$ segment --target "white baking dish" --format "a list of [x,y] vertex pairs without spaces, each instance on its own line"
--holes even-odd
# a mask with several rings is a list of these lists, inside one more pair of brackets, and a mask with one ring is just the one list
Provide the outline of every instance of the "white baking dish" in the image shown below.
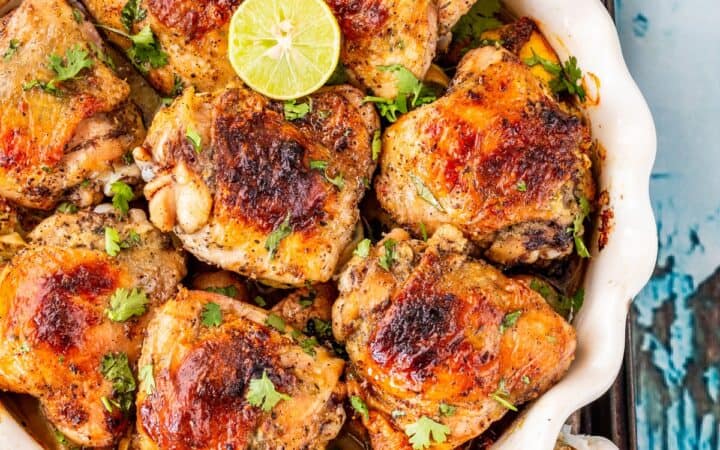
[[[656,230],[649,199],[649,178],[656,151],[655,129],[648,107],[628,71],[622,55],[617,34],[612,21],[600,0],[505,0],[505,4],[518,16],[529,16],[535,19],[563,60],[572,55],[577,57],[581,68],[599,81],[597,90],[598,104],[587,108],[586,112],[592,123],[594,136],[606,151],[599,182],[601,190],[609,194],[609,207],[614,215],[607,245],[599,253],[597,246],[598,229],[594,232],[593,255],[585,281],[586,298],[584,306],[575,322],[578,334],[577,358],[566,377],[545,395],[528,406],[494,448],[500,450],[552,450],[564,422],[571,413],[600,396],[612,383],[620,367],[624,348],[626,318],[630,302],[648,280],[654,266],[657,248]],[[40,448],[13,419],[0,404],[0,450],[34,450]],[[594,86],[593,77],[587,77],[587,82]]]

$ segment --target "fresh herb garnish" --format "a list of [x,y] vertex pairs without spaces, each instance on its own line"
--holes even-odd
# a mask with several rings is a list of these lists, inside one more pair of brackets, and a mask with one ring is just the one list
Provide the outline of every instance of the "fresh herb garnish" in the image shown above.
[[290,224],[290,212],[288,214],[282,223],[279,224],[270,234],[266,240],[265,244],[265,248],[269,253],[269,258],[272,260],[275,256],[280,242],[291,234],[293,230]]
[[145,387],[145,391],[147,395],[151,395],[154,391],[156,387],[155,381],[153,373],[153,366],[151,363],[140,368],[139,373],[139,378]]
[[584,223],[586,218],[589,216],[591,209],[589,202],[585,197],[579,197],[580,212],[576,216],[571,231],[573,235],[576,249],[578,255],[583,258],[590,258],[591,256],[584,242],[583,238],[585,231]]
[[524,180],[520,180],[517,184],[516,187],[517,191],[522,192],[526,192],[527,190],[527,185],[525,181]]
[[156,69],[167,65],[168,61],[168,55],[163,51],[159,42],[149,25],[142,28],[140,32],[132,35],[117,29],[97,24],[98,27],[120,35],[128,39],[132,42],[132,46],[126,50],[126,54],[135,67],[145,76],[151,69]]
[[219,305],[213,302],[207,302],[204,306],[201,312],[201,320],[202,324],[208,327],[216,327],[222,324],[222,313],[221,309]]
[[186,130],[186,137],[193,147],[196,153],[201,153],[202,149],[202,141],[201,137],[195,129],[189,126],[188,126]]
[[359,257],[362,258],[367,258],[369,254],[371,246],[371,241],[368,239],[363,239],[357,246],[353,253],[354,255]]
[[62,202],[57,208],[56,210],[58,213],[73,214],[77,213],[78,209],[78,207],[72,203],[68,202]]
[[4,60],[8,60],[12,58],[12,57],[17,51],[20,47],[20,45],[21,45],[19,40],[12,38],[14,39],[10,39],[8,49],[4,52],[3,57]]
[[378,160],[380,153],[382,149],[382,143],[381,132],[380,130],[376,130],[373,136],[372,147],[372,157],[373,161]]
[[149,301],[145,293],[138,289],[129,290],[122,288],[118,288],[113,294],[110,299],[110,303],[109,308],[105,310],[105,313],[110,320],[117,322],[124,322],[133,317],[138,317],[143,315],[146,311],[146,306]]
[[205,289],[205,291],[222,295],[233,298],[238,295],[238,291],[236,287],[232,285],[230,285],[223,287],[209,287]]
[[292,99],[284,102],[283,106],[285,119],[289,121],[297,120],[303,118],[312,111],[312,99],[309,99],[308,103],[302,103],[298,104],[296,100]]
[[581,308],[584,302],[584,289],[580,288],[571,296],[560,295],[546,283],[533,278],[530,282],[530,288],[539,293],[557,313],[561,315],[570,321],[577,313]]
[[441,416],[445,416],[446,417],[454,415],[456,411],[456,407],[451,405],[444,402],[441,402],[439,406],[439,412]]
[[101,363],[100,370],[105,379],[112,382],[114,400],[104,397],[103,403],[108,410],[112,413],[112,407],[116,407],[123,412],[129,412],[134,401],[134,394],[136,387],[136,383],[129,365],[128,358],[125,353],[109,353],[103,356]]
[[254,301],[255,304],[261,307],[263,307],[267,306],[267,302],[265,300],[262,296],[256,296],[253,301]]
[[282,317],[274,313],[269,313],[264,323],[269,326],[282,333],[284,333],[286,327],[285,322]]
[[428,236],[425,224],[421,222],[419,226],[420,228],[421,234],[423,241],[427,242],[428,238]]
[[450,428],[443,424],[437,422],[423,415],[419,420],[412,424],[405,427],[405,434],[409,437],[409,441],[413,449],[418,450],[425,449],[431,446],[433,442],[438,443],[444,443],[447,439],[447,435],[451,433]]
[[497,390],[491,394],[491,398],[507,409],[516,412],[518,411],[517,407],[510,402],[509,399],[510,394],[506,389],[505,384],[505,380],[501,379],[498,386]]
[[573,55],[563,64],[555,63],[537,55],[533,48],[533,56],[524,60],[528,66],[533,67],[539,64],[549,73],[555,77],[550,82],[550,88],[557,96],[566,93],[573,95],[577,95],[581,102],[584,102],[586,98],[586,93],[582,85],[582,71],[577,65],[577,60]]
[[441,212],[445,212],[445,210],[432,192],[423,182],[419,177],[412,173],[409,175],[417,191],[417,194],[424,200],[439,211]]
[[327,181],[335,186],[342,191],[345,185],[343,175],[339,174],[333,178],[329,177],[327,172],[328,166],[328,162],[318,160],[314,160],[310,162],[310,169],[314,170],[318,170],[322,172],[324,177]]
[[380,267],[389,272],[395,261],[395,253],[396,241],[392,239],[388,239],[384,241],[384,253],[379,257],[378,262]]
[[82,23],[84,20],[84,16],[82,12],[78,9],[73,7],[72,12],[73,18],[77,24]]
[[354,395],[350,397],[350,402],[352,407],[358,414],[362,416],[367,420],[369,419],[369,411],[367,406],[361,397]]
[[503,318],[500,325],[500,334],[504,333],[509,328],[513,327],[522,313],[521,309],[513,312],[506,314]]
[[473,6],[457,23],[453,28],[452,33],[455,41],[463,44],[462,55],[473,48],[483,45],[483,41],[488,41],[485,39],[481,39],[481,35],[486,31],[498,28],[502,26],[502,22],[495,17],[501,10],[500,0],[479,0]]
[[141,7],[141,0],[129,0],[122,9],[121,14],[120,21],[128,32],[131,32],[133,27],[134,23],[139,22],[145,19],[147,15],[147,11]]
[[57,96],[62,95],[62,91],[56,84],[73,79],[79,76],[80,72],[84,69],[92,68],[93,62],[87,51],[78,44],[66,51],[64,58],[55,54],[51,54],[48,58],[48,67],[57,75],[47,83],[36,79],[23,84],[23,89],[28,90],[35,87],[39,87],[46,92]]
[[90,41],[89,44],[90,48],[95,55],[97,59],[98,59],[112,69],[115,70],[116,66],[112,58],[107,54],[104,51],[101,47]]
[[105,241],[105,250],[108,255],[115,257],[120,253],[121,248],[120,244],[121,240],[118,231],[111,227],[105,227],[104,231]]
[[398,94],[394,99],[390,99],[379,97],[368,96],[364,98],[363,102],[376,104],[379,109],[380,115],[393,123],[397,121],[399,114],[403,114],[413,109],[426,104],[431,103],[437,99],[436,93],[420,80],[415,77],[415,75],[402,65],[395,64],[387,66],[378,66],[380,70],[394,73],[396,77]]
[[129,210],[129,202],[134,199],[134,193],[131,187],[122,181],[117,181],[111,184],[110,190],[113,195],[112,199],[112,203],[115,209],[119,211],[122,215],[126,215]]
[[274,385],[267,375],[266,371],[263,371],[262,377],[258,379],[251,379],[248,390],[246,394],[246,398],[249,404],[256,407],[260,407],[265,412],[269,412],[282,400],[291,400],[290,396],[277,391]]

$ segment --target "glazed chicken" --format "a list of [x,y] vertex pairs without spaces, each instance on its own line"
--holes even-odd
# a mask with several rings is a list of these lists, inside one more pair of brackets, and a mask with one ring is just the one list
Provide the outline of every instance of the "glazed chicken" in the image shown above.
[[447,225],[442,227],[426,242],[411,239],[405,231],[396,228],[364,258],[356,256],[341,276],[339,283],[340,295],[333,308],[333,329],[336,339],[345,342],[351,363],[348,372],[348,395],[360,397],[370,410],[368,415],[361,414],[375,449],[409,449],[411,444],[422,440],[417,424],[433,421],[444,430],[445,439],[436,437],[429,441],[434,449],[452,449],[478,435],[512,408],[537,397],[560,379],[572,361],[575,348],[575,334],[571,326],[551,309],[541,296],[521,282],[513,280],[487,264],[469,257],[470,245],[459,230]]
[[148,370],[148,375],[141,380],[137,402],[137,447],[141,450],[176,449],[295,449],[322,448],[337,435],[345,419],[343,406],[344,386],[339,380],[344,368],[344,361],[332,357],[322,346],[304,350],[297,342],[304,338],[280,322],[271,321],[266,311],[214,293],[182,290],[176,299],[166,303],[149,325],[139,364],[140,370]]
[[[129,428],[128,408],[132,405],[134,383],[131,376],[123,385],[113,373],[132,370],[139,355],[145,325],[155,306],[172,297],[180,280],[185,274],[184,258],[173,248],[171,240],[154,229],[140,210],[132,210],[129,219],[121,221],[109,215],[84,212],[73,215],[57,214],[42,223],[28,236],[32,245],[18,254],[0,276],[0,390],[27,394],[37,397],[49,422],[70,440],[80,445],[95,447],[114,444]],[[104,230],[110,226],[124,238],[136,235],[130,248],[124,249],[114,258],[105,253]],[[133,315],[126,315],[126,308],[132,308]]]
[[77,21],[71,8],[64,0],[27,0],[0,21],[0,104],[0,195],[24,206],[51,210],[62,198],[69,197],[81,207],[101,201],[103,185],[121,178],[138,178],[137,168],[121,158],[132,148],[142,142],[144,130],[141,118],[136,108],[128,101],[129,87],[106,63],[101,40],[92,25],[80,16]]
[[534,76],[528,66],[508,51],[485,47],[469,52],[458,67],[457,73],[446,95],[437,101],[405,115],[385,132],[379,175],[375,182],[376,193],[381,205],[400,224],[418,232],[422,223],[430,233],[444,224],[451,224],[462,230],[484,253],[487,258],[504,265],[533,264],[566,256],[572,252],[574,237],[581,237],[574,222],[582,220],[595,195],[589,153],[592,144],[589,130],[580,117],[567,111],[551,96],[541,80]]
[[371,105],[362,105],[362,94],[353,87],[341,86],[321,90],[299,103],[310,110],[305,114],[285,119],[282,103],[273,102],[247,89],[230,87],[213,94],[197,94],[190,88],[170,107],[160,111],[154,121],[145,144],[133,153],[147,183],[145,190],[152,222],[162,230],[173,230],[189,251],[202,260],[273,285],[302,285],[307,281],[327,281],[331,276],[346,245],[351,242],[359,214],[358,204],[374,169],[371,146],[380,123]]
[[[141,71],[146,73],[151,85],[166,95],[174,94],[183,86],[193,86],[202,91],[213,91],[224,86],[229,82],[238,79],[227,58],[227,37],[229,21],[235,9],[243,0],[139,0],[132,2],[125,0],[83,0],[84,4],[100,24],[128,34],[136,34],[149,25],[164,56],[154,61],[136,60],[136,64]],[[114,31],[107,31],[108,38],[124,49],[131,49],[131,41]],[[123,22],[123,10],[128,3],[135,4],[131,20]]]

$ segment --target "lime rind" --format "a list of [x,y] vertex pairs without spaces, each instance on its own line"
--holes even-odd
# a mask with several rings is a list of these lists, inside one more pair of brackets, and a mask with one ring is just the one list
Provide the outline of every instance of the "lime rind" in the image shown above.
[[333,74],[340,58],[341,34],[335,17],[327,4],[322,0],[245,0],[238,8],[231,21],[229,36],[229,59],[238,76],[251,88],[273,99],[286,100],[306,96],[323,86]]

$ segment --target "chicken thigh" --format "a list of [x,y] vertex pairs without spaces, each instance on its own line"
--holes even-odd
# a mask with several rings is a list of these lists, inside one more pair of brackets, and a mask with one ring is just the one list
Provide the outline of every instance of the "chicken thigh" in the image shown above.
[[152,222],[162,230],[174,230],[186,249],[202,260],[270,284],[302,286],[306,281],[327,281],[334,272],[343,249],[352,240],[354,227],[359,219],[358,205],[374,169],[371,147],[380,123],[372,106],[362,104],[362,95],[353,87],[339,86],[319,91],[295,106],[308,108],[304,114],[283,112],[283,103],[272,102],[249,90],[231,87],[213,94],[196,94],[191,88],[170,107],[158,113],[143,147],[135,150],[135,158],[148,182],[145,188]]
[[580,117],[568,112],[549,95],[546,88],[514,54],[491,47],[484,47],[468,53],[461,63],[447,94],[436,102],[408,113],[386,130],[380,164],[381,171],[374,185],[381,205],[399,224],[413,228],[417,233],[422,223],[430,233],[444,224],[451,224],[462,230],[484,253],[486,257],[504,265],[533,264],[566,256],[572,252],[574,241],[582,238],[582,222],[595,195],[589,153],[592,143],[589,129]]
[[[193,86],[202,91],[213,91],[225,86],[229,82],[238,79],[227,58],[227,37],[230,18],[241,0],[83,0],[84,4],[100,24],[127,34],[135,34],[147,26],[153,32],[159,56],[151,60],[134,58],[139,69],[146,73],[151,84],[165,95],[176,93],[183,86]],[[108,31],[108,37],[123,49],[132,49],[131,41],[115,31]]]
[[[27,394],[37,397],[49,422],[71,441],[83,446],[98,447],[112,445],[127,431],[135,386],[132,370],[139,354],[145,324],[154,307],[172,296],[185,273],[184,258],[172,247],[172,241],[152,227],[141,211],[132,210],[129,220],[120,221],[112,216],[85,212],[74,215],[58,214],[41,223],[29,236],[32,245],[15,256],[0,276],[0,390]],[[113,228],[124,238],[132,235],[130,247],[113,257],[105,253],[105,228]]]
[[123,156],[142,141],[144,130],[141,118],[136,108],[128,100],[129,88],[106,63],[101,41],[91,23],[76,15],[64,0],[27,0],[0,21],[0,80],[0,195],[27,207],[51,209],[64,197],[74,191],[81,207],[101,200],[101,186],[110,180],[137,177],[136,168],[123,160]]
[[396,77],[391,71],[383,70],[385,66],[402,65],[419,79],[423,79],[431,65],[434,57],[438,38],[438,20],[436,0],[327,0],[338,19],[344,38],[341,59],[351,78],[356,82],[370,89],[377,96],[391,98],[397,96]]
[[[572,361],[576,342],[573,328],[549,307],[542,297],[525,284],[506,277],[488,264],[468,257],[470,244],[457,229],[447,225],[442,227],[426,242],[410,239],[405,230],[392,230],[365,258],[356,255],[341,276],[339,283],[340,295],[333,308],[333,331],[338,340],[345,342],[351,363],[348,372],[348,393],[355,404],[365,404],[368,411],[361,414],[375,449],[435,448],[452,449],[478,435],[515,406],[538,397],[563,375]],[[438,433],[425,434],[432,428]]]
[[146,374],[141,379],[137,401],[137,446],[140,450],[183,449],[321,449],[337,435],[345,419],[343,406],[344,386],[339,380],[344,368],[343,361],[333,357],[322,347],[313,348],[311,353],[296,343],[302,336],[287,327],[278,316],[219,294],[182,290],[176,299],[166,303],[150,324],[139,363],[140,371]]

